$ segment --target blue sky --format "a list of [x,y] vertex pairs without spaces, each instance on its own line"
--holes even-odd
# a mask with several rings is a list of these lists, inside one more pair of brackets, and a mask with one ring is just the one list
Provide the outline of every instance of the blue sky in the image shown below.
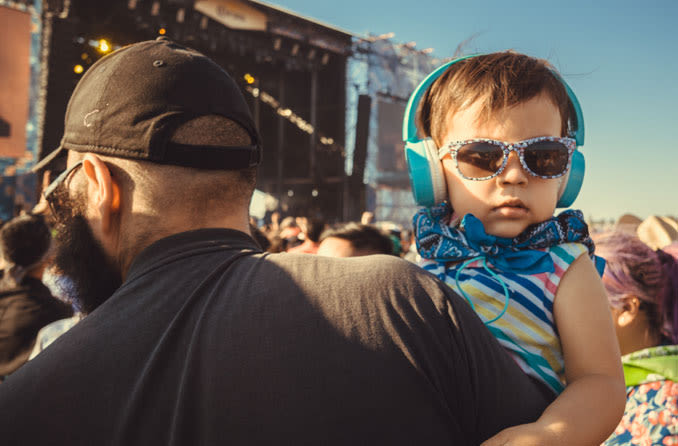
[[672,0],[529,1],[476,0],[469,2],[437,0],[396,1],[380,0],[344,0],[337,2],[310,0],[287,0],[274,3],[300,14],[311,17],[359,35],[395,33],[394,40],[400,42],[416,41],[419,49],[433,47],[437,57],[451,57],[458,44],[472,36],[477,35],[466,48],[467,53],[512,49],[534,56],[548,59],[557,67],[578,96],[584,112],[586,127],[586,142],[582,149],[587,161],[587,170],[583,189],[574,206],[595,218],[616,218],[629,211],[643,218],[651,214],[678,216],[678,33],[678,1]]

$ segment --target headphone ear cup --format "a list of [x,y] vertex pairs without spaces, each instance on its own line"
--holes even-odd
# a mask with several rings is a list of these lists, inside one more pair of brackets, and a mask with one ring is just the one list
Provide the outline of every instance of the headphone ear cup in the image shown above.
[[556,205],[559,208],[565,208],[571,206],[576,199],[582,186],[585,172],[585,162],[584,155],[579,150],[575,150],[573,154],[572,159],[569,176],[563,192]]
[[415,201],[418,205],[429,207],[436,205],[445,200],[447,194],[444,173],[442,168],[442,164],[438,158],[438,149],[432,139],[426,138],[427,139],[416,141],[407,141],[405,145],[405,155],[407,162],[410,181]]
[[442,164],[442,162],[439,157],[439,150],[433,139],[428,138],[423,141],[426,145],[430,170],[431,174],[434,199],[433,205],[437,205],[447,199],[447,190],[446,181]]

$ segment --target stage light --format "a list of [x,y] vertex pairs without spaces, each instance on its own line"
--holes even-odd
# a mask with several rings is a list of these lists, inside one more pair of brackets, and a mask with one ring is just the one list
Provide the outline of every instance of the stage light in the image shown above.
[[294,195],[294,191],[290,189],[287,193],[288,197],[293,197]]
[[109,43],[104,39],[100,39],[98,43],[98,50],[102,53],[106,53],[110,51],[111,49],[111,47]]
[[163,35],[167,34],[166,33],[166,29],[165,28],[161,28],[158,30],[158,34]]
[[86,53],[82,53],[81,55],[81,59],[83,60],[87,60],[89,57],[90,56]]
[[319,193],[317,189],[313,189],[311,193],[311,194],[313,197],[317,197]]
[[248,73],[243,76],[243,77],[248,84],[252,84],[255,82],[255,78],[250,74]]
[[74,66],[73,70],[76,74],[80,74],[83,73],[84,69],[84,68],[82,65],[78,64]]

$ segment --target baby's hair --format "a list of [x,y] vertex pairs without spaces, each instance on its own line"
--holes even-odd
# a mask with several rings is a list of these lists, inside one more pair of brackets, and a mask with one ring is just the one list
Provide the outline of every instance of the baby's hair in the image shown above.
[[480,120],[487,120],[491,114],[505,108],[521,104],[543,93],[553,102],[560,112],[562,124],[561,136],[566,136],[573,130],[576,114],[564,86],[554,73],[554,68],[546,61],[510,51],[507,51],[472,57],[455,63],[431,85],[421,101],[417,115],[417,124],[424,136],[433,138],[437,145],[443,145],[442,139],[447,130],[447,122],[451,114],[467,108],[477,101],[482,101],[482,108]]
[[596,254],[602,256],[607,261],[603,280],[612,306],[620,306],[623,296],[635,296],[643,303],[653,330],[659,333],[673,344],[678,343],[678,263],[672,255],[661,250],[654,251],[634,235],[622,232],[612,232],[595,236]]

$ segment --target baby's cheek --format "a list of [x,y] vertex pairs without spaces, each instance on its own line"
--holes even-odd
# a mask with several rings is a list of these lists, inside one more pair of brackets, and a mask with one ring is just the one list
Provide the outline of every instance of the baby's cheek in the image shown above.
[[558,180],[558,186],[556,199],[559,199],[563,193],[565,189],[567,182],[568,177],[569,179],[569,173],[561,177],[556,179],[557,182]]

